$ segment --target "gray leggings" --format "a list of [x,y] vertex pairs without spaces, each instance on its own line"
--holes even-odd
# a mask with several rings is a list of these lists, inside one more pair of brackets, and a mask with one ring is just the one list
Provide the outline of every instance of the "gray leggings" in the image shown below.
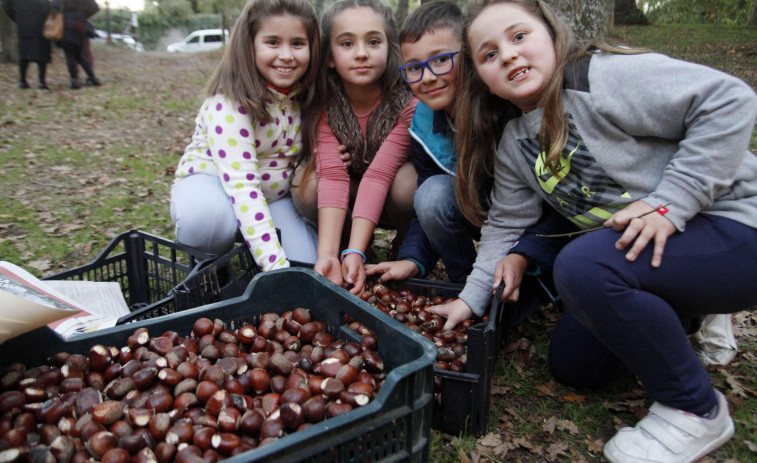
[[[232,249],[238,229],[237,219],[229,199],[218,177],[200,174],[196,174],[185,178],[175,184],[171,192],[170,214],[175,226],[175,234],[178,242],[219,255]],[[316,261],[317,241],[317,227],[297,211],[294,206],[290,194],[267,204],[275,227],[281,231],[281,243],[288,259],[311,264]]]

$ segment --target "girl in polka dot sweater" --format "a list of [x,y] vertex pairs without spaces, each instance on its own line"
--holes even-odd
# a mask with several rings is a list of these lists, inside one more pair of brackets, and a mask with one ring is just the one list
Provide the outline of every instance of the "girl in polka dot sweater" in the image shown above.
[[[312,263],[316,257],[317,233],[314,225],[298,213],[291,200],[290,181],[296,157],[304,148],[300,131],[301,115],[311,107],[312,95],[308,89],[313,87],[320,40],[315,12],[307,0],[250,0],[234,28],[221,60],[205,91],[206,97],[197,116],[195,132],[178,165],[171,195],[171,214],[178,242],[219,254],[229,251],[240,234],[250,249],[259,267],[265,271],[289,266],[289,259]],[[281,244],[276,231],[277,227],[281,233]]]

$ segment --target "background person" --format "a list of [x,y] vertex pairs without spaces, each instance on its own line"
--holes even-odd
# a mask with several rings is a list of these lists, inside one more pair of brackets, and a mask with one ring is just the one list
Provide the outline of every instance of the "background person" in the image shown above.
[[62,40],[56,44],[65,51],[66,62],[70,78],[70,89],[78,89],[82,86],[78,79],[78,66],[82,67],[87,75],[87,84],[97,86],[101,85],[92,68],[83,55],[83,48],[87,39],[85,31],[85,21],[100,10],[95,0],[53,0],[52,9],[60,10],[62,1],[64,20],[64,34]]
[[46,83],[46,68],[51,59],[51,44],[42,34],[44,23],[50,11],[50,4],[48,0],[3,0],[3,8],[7,15],[15,22],[17,26],[19,61],[19,88],[24,89],[30,88],[26,76],[29,63],[36,62],[38,71],[38,88],[47,90],[51,88]]

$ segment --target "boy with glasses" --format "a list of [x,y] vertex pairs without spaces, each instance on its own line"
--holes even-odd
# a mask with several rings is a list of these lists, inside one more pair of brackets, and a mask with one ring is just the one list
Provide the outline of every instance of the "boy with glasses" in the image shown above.
[[[415,169],[418,174],[418,188],[414,196],[414,217],[395,261],[388,261],[366,266],[366,275],[380,274],[379,282],[427,276],[432,270],[440,257],[443,261],[450,282],[463,283],[471,272],[477,253],[475,241],[480,239],[480,228],[473,225],[464,217],[455,197],[455,176],[457,153],[454,143],[455,102],[458,92],[458,79],[455,64],[462,44],[460,37],[463,18],[461,11],[455,4],[445,0],[439,0],[423,4],[407,17],[400,31],[399,37],[404,64],[398,70],[419,101],[409,130],[412,138],[411,152]],[[529,275],[522,283],[518,302],[509,308],[508,320],[511,327],[516,325],[553,298],[538,278]],[[491,184],[480,192],[479,200],[484,209],[488,209]],[[524,234],[524,243],[534,241],[533,233]]]
[[432,271],[440,256],[451,282],[463,283],[470,272],[476,257],[474,242],[479,236],[479,229],[470,224],[463,216],[455,199],[454,178],[457,156],[454,146],[454,110],[457,91],[457,76],[455,70],[455,59],[461,47],[460,34],[463,16],[459,8],[453,3],[446,1],[436,1],[420,5],[404,22],[399,35],[404,64],[398,70],[419,101],[409,130],[412,138],[411,154],[418,176],[418,188],[414,197],[415,215],[395,261],[366,266],[366,275],[381,274],[380,281],[401,280],[414,276],[423,277]]

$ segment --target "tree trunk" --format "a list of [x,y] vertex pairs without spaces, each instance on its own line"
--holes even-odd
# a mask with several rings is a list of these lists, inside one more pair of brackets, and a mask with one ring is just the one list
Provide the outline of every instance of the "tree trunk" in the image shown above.
[[612,26],[612,21],[614,6],[614,0],[547,0],[547,3],[555,9],[572,26],[575,33],[580,40],[586,40],[603,39]]
[[395,13],[395,22],[398,29],[401,28],[402,24],[408,13],[408,0],[398,0],[397,5],[397,9]]
[[747,26],[752,27],[757,27],[757,0],[753,0],[748,16],[747,22]]
[[1,7],[0,10],[0,45],[2,46],[2,50],[0,53],[0,62],[18,62],[18,56],[17,37],[15,24],[11,20],[5,13]]
[[646,17],[643,13],[637,6],[635,0],[615,0],[614,19],[614,25],[648,25],[649,23]]

